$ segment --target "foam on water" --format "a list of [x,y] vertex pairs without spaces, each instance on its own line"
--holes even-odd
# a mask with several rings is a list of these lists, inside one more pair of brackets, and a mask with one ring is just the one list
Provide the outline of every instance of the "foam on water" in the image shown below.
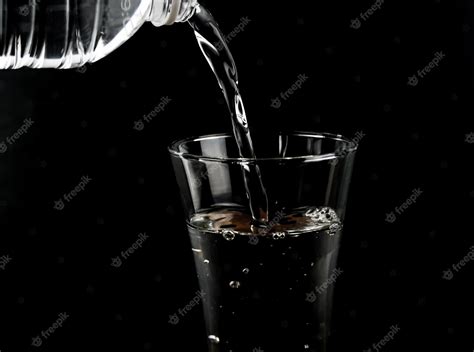
[[275,240],[281,240],[288,236],[294,236],[310,232],[319,232],[323,231],[332,236],[342,229],[341,221],[334,210],[328,207],[307,207],[290,210],[292,211],[282,212],[283,216],[280,217],[278,221],[272,221],[272,226],[261,228],[256,232],[252,224],[252,217],[241,208],[227,208],[207,210],[200,213],[195,214],[191,220],[190,225],[200,231],[208,233],[214,233],[222,235],[228,241],[233,241],[238,235],[257,236],[268,236]]

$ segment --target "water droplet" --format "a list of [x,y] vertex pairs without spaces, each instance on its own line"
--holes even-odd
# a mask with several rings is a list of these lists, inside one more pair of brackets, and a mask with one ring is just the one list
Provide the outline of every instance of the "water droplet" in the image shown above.
[[220,341],[219,337],[218,337],[214,335],[209,335],[208,338],[212,343],[218,344]]
[[248,274],[249,273],[249,269],[247,268],[245,268],[241,271],[245,274]]
[[208,264],[209,262],[210,261],[206,259],[205,258],[204,263]]
[[285,232],[276,232],[274,233],[273,233],[272,237],[275,241],[276,240],[284,239],[286,235]]
[[231,281],[229,284],[230,287],[236,289],[240,287],[240,282],[238,281]]
[[221,232],[223,233],[222,234],[224,238],[228,241],[232,241],[235,237],[235,232],[231,230],[225,230]]

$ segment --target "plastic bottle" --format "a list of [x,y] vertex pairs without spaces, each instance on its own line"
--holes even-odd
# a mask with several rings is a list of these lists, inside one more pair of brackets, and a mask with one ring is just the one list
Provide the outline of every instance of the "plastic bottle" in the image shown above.
[[156,26],[160,26],[187,21],[194,13],[198,0],[0,0],[0,69],[27,67],[36,68],[58,68],[62,69],[73,68],[101,59],[116,49],[133,35],[148,20]]

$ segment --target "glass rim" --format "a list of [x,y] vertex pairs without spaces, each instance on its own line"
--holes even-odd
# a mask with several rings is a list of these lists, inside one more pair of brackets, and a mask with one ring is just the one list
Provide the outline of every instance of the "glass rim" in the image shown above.
[[234,138],[230,133],[221,133],[190,137],[173,141],[168,148],[169,153],[173,156],[183,159],[201,161],[227,163],[225,162],[238,163],[251,163],[265,161],[294,161],[311,162],[337,159],[343,157],[352,152],[356,151],[358,147],[358,143],[339,134],[311,132],[297,131],[293,131],[291,132],[279,132],[280,135],[283,134],[302,137],[308,137],[341,141],[347,143],[347,147],[342,154],[334,152],[330,153],[315,155],[314,154],[293,156],[289,157],[267,157],[259,158],[223,157],[212,157],[182,152],[179,151],[179,147],[186,143],[193,142],[197,142],[205,140],[225,138]]

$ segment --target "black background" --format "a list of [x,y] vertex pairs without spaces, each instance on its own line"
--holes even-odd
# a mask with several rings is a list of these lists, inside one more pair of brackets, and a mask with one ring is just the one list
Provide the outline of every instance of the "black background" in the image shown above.
[[[203,1],[218,20],[224,33],[230,33],[246,15],[252,22],[229,43],[239,67],[241,86],[256,139],[268,130],[293,129],[340,133],[352,138],[359,131],[366,135],[360,143],[348,206],[340,266],[345,271],[337,283],[334,335],[335,351],[363,351],[382,339],[395,323],[401,330],[382,350],[386,351],[429,350],[472,351],[474,347],[472,297],[473,262],[469,262],[448,281],[441,274],[471,252],[474,191],[472,166],[474,146],[467,137],[474,131],[472,95],[473,91],[474,5],[470,0],[387,1],[357,29],[350,27],[351,21],[373,5],[374,1],[208,1]],[[35,121],[29,131],[0,156],[0,254],[13,258],[0,273],[0,351],[132,350],[137,351],[205,350],[205,337],[200,308],[196,308],[176,325],[168,324],[168,316],[187,304],[198,289],[175,182],[166,147],[172,140],[192,135],[230,131],[230,121],[218,88],[187,24],[157,29],[148,23],[120,49],[101,61],[78,71],[26,70],[0,72],[0,143],[19,129],[26,117]],[[61,311],[70,314],[65,324],[38,348],[30,346],[32,338],[52,325]],[[271,100],[289,88],[301,73],[310,78],[279,110],[270,106]],[[63,211],[53,209],[54,202],[78,184],[83,175],[93,179]],[[110,266],[111,258],[130,247],[143,231],[151,237],[119,268]],[[427,65],[440,50],[447,56],[415,87],[407,85],[408,78]],[[141,131],[134,130],[134,123],[150,111],[167,95],[173,101]],[[385,216],[403,203],[419,187],[424,193],[393,223],[385,222]]]

